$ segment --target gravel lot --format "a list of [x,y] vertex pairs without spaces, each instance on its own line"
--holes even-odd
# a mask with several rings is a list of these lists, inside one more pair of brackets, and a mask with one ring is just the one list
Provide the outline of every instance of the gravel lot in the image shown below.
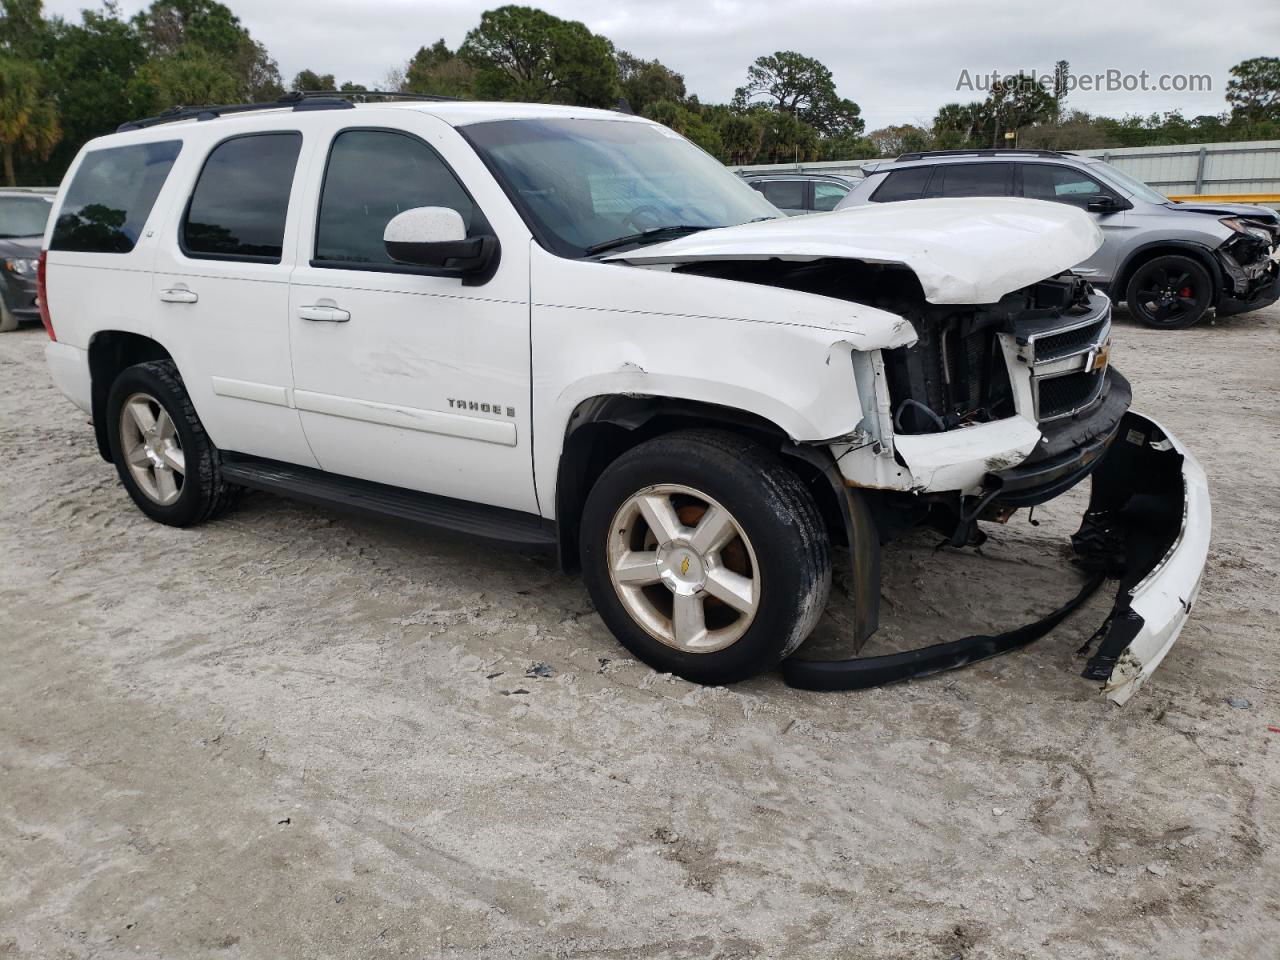
[[[1274,957],[1280,937],[1280,733],[1276,623],[1279,615],[1280,309],[1179,333],[1152,333],[1121,319],[1114,360],[1134,380],[1136,403],[1184,438],[1206,465],[1215,495],[1215,542],[1198,609],[1164,666],[1125,709],[1108,706],[1080,676],[1075,648],[1102,621],[1107,594],[1032,649],[938,678],[855,695],[791,691],[774,675],[729,689],[701,689],[628,661],[591,610],[584,589],[543,557],[377,524],[254,494],[221,522],[182,532],[146,521],[96,454],[89,426],[48,381],[38,328],[0,337],[0,957],[781,958]],[[923,534],[886,554],[886,625],[871,646],[880,650],[1024,622],[1074,592],[1063,546],[1084,498],[1078,494],[993,531],[982,554],[934,551],[936,538]],[[839,637],[843,604],[837,598],[818,633],[824,645]],[[548,663],[551,677],[525,676],[532,663]]]

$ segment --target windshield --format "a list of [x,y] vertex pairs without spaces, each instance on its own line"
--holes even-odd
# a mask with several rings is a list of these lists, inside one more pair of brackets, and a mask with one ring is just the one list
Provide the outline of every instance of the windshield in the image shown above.
[[1096,161],[1090,164],[1091,169],[1113,185],[1147,202],[1160,204],[1169,203],[1168,197],[1153,188],[1104,161]]
[[52,206],[52,199],[38,196],[26,197],[11,197],[0,197],[0,238],[10,238],[43,235]]
[[665,239],[683,232],[780,217],[776,208],[710,156],[667,128],[629,120],[525,119],[477,123],[461,130],[493,171],[542,244],[564,257],[582,257],[596,252]]

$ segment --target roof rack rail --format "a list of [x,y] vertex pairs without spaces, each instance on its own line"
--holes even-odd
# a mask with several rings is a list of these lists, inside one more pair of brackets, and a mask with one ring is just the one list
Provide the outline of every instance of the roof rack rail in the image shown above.
[[448,101],[458,99],[452,97],[383,91],[305,91],[289,93],[277,100],[258,103],[196,106],[189,107],[177,106],[156,116],[126,122],[117,127],[117,132],[136,130],[189,119],[208,120],[227,115],[254,111],[288,109],[299,111],[354,108],[354,100],[374,97],[387,99],[392,98],[419,101]]
[[1026,155],[1046,157],[1065,157],[1075,155],[1069,152],[1040,149],[1003,148],[1005,149],[959,149],[911,152],[899,155],[894,162],[902,162],[943,157],[952,157],[971,156],[986,157],[1016,155]]

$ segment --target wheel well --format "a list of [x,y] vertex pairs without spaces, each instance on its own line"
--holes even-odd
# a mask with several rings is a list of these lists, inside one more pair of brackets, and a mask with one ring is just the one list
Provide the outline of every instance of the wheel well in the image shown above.
[[172,359],[168,351],[156,341],[143,335],[122,331],[103,331],[94,335],[88,347],[93,420],[99,452],[104,460],[111,460],[105,412],[107,397],[116,378],[127,368],[136,364],[153,360]]
[[1158,257],[1168,255],[1183,256],[1196,261],[1209,273],[1212,286],[1212,304],[1217,303],[1222,285],[1221,269],[1208,249],[1190,242],[1182,244],[1158,244],[1135,252],[1123,266],[1111,288],[1113,301],[1118,303],[1127,298],[1127,286],[1135,272],[1143,265]]
[[754,414],[705,402],[658,397],[603,396],[582,402],[571,415],[559,463],[556,491],[556,513],[561,566],[569,573],[579,570],[579,521],[584,503],[594,483],[612,462],[635,445],[662,434],[699,427],[709,427],[746,436],[780,454],[813,492],[833,542],[842,543],[845,539],[844,519],[832,485],[818,464],[831,456],[825,449],[805,448],[805,455],[797,455],[793,441],[780,426]]

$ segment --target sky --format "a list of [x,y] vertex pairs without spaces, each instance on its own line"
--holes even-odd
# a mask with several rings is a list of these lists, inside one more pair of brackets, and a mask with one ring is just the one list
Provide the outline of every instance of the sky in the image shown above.
[[[790,49],[821,60],[832,70],[840,94],[860,104],[868,131],[901,122],[928,125],[941,104],[984,99],[979,77],[1022,70],[1051,75],[1055,60],[1066,59],[1077,77],[1114,71],[1134,78],[1144,70],[1153,86],[1164,76],[1206,76],[1208,91],[1075,90],[1067,106],[1113,116],[1181,110],[1187,116],[1224,111],[1229,67],[1248,57],[1280,55],[1280,3],[1270,1],[1221,7],[1189,0],[1081,0],[1070,3],[914,0],[794,0],[787,3],[738,0],[547,0],[536,5],[562,18],[580,20],[634,55],[660,61],[685,76],[687,88],[705,102],[725,102],[745,79],[746,67],[759,55]],[[304,67],[369,86],[380,85],[390,69],[403,66],[419,47],[442,37],[455,49],[486,7],[501,5],[425,0],[231,0],[228,4],[277,61],[286,83]],[[46,12],[75,19],[86,0],[45,0]],[[125,0],[122,10],[131,15],[146,4]],[[966,76],[972,89],[956,89]]]

